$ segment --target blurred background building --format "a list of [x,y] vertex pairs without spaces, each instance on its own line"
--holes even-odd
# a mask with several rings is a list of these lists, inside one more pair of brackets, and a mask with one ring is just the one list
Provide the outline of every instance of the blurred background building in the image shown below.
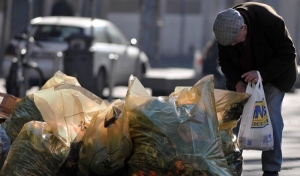
[[[134,38],[138,39],[138,46],[148,55],[152,67],[166,67],[171,66],[192,67],[193,54],[195,50],[201,50],[206,43],[212,36],[212,28],[214,20],[218,12],[245,1],[246,0],[65,0],[72,7],[74,16],[96,17],[106,19],[111,21],[119,27],[128,39]],[[47,16],[51,15],[52,7],[58,0],[0,0],[0,59],[1,59],[6,46],[12,37],[26,28],[30,18],[41,16]],[[255,0],[255,2],[261,2],[271,5],[284,19],[298,51],[300,50],[300,35],[299,31],[300,27],[300,0]]]

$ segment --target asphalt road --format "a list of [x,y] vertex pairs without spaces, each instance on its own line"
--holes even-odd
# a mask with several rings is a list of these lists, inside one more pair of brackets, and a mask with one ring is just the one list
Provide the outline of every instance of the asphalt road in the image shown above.
[[[286,93],[283,103],[282,111],[284,119],[284,127],[282,148],[283,150],[283,160],[282,171],[280,172],[280,176],[299,176],[300,174],[300,127],[299,129],[300,123],[300,89],[296,89],[294,93]],[[243,176],[257,176],[262,175],[260,158],[261,152],[259,151],[244,151],[244,167]],[[121,98],[126,95],[127,87],[116,87],[113,91],[113,95]],[[4,86],[5,82],[4,79],[0,79],[0,92],[7,93]],[[39,90],[35,87],[27,91],[27,95],[28,94],[32,93]]]

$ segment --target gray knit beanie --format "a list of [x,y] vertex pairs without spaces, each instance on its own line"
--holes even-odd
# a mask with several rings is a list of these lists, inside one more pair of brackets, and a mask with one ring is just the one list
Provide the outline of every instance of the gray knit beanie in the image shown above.
[[219,13],[218,14],[216,18],[214,23],[213,30],[215,34],[217,40],[221,45],[226,46],[227,46],[233,43],[236,39],[241,31],[242,25],[244,22],[244,20],[240,13],[238,11],[231,8],[228,9],[223,11]]

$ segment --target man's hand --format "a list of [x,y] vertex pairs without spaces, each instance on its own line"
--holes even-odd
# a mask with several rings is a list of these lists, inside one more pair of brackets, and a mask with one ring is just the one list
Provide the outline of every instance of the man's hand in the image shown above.
[[236,87],[236,92],[246,93],[244,92],[246,92],[247,84],[246,84],[242,81],[240,81],[236,84],[235,89]]
[[244,82],[249,82],[256,83],[258,80],[258,75],[256,70],[252,70],[252,71],[247,72],[242,75],[242,78],[245,78],[244,80],[246,81]]

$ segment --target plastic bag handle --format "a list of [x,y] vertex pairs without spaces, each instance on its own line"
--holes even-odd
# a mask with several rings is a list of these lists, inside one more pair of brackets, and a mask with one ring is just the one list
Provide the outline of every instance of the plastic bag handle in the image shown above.
[[253,91],[253,90],[262,88],[262,79],[259,71],[256,71],[258,75],[258,81],[256,83],[248,82],[248,87],[247,85],[246,93],[252,93]]
[[115,123],[115,122],[118,118],[121,112],[120,110],[114,107],[113,108],[113,113],[112,117],[108,118],[110,119],[105,118],[104,123],[104,127],[106,128],[111,125]]

